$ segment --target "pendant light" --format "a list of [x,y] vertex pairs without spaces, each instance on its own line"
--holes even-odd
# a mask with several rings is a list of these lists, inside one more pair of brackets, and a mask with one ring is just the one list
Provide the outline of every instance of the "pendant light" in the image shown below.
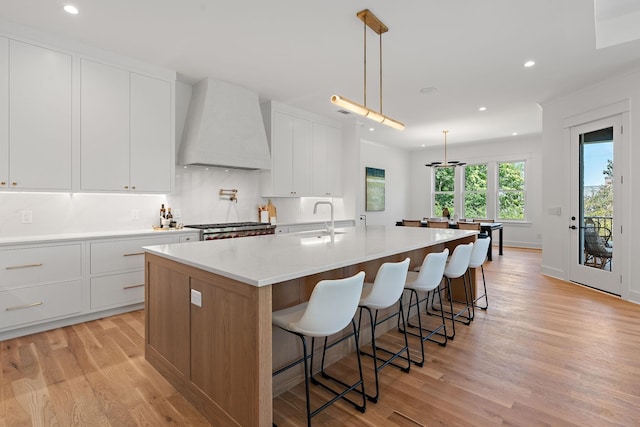
[[465,162],[455,161],[447,161],[447,136],[448,130],[443,130],[444,138],[444,162],[432,162],[424,165],[430,167],[450,167],[463,166],[467,164]]
[[[358,114],[378,122],[399,130],[403,130],[405,126],[404,124],[387,116],[382,113],[382,34],[389,30],[370,10],[366,9],[357,13],[357,17],[363,21],[364,25],[364,105],[361,105],[348,99],[338,95],[334,95],[330,98],[332,103]],[[380,36],[380,111],[378,112],[367,107],[366,102],[366,38],[367,26]]]

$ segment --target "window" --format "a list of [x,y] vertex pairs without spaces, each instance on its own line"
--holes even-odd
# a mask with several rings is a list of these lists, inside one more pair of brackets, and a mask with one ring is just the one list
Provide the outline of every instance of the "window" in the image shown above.
[[498,218],[504,220],[525,220],[525,161],[519,161],[517,162],[510,162],[498,163]]
[[467,218],[487,218],[487,164],[473,165],[465,166],[464,171],[463,215]]
[[444,208],[448,208],[450,216],[454,216],[455,184],[455,167],[435,167],[435,174],[434,208],[433,212],[435,216],[441,216]]

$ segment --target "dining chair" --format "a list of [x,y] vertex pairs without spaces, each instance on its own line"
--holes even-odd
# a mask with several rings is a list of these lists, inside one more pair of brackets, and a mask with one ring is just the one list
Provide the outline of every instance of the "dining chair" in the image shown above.
[[[359,348],[358,344],[359,340],[358,333],[354,319],[360,299],[363,287],[365,272],[360,272],[353,276],[342,279],[320,281],[314,288],[308,302],[289,307],[272,313],[272,321],[273,325],[300,338],[303,346],[303,356],[284,367],[273,372],[273,377],[301,363],[304,364],[307,422],[308,427],[311,427],[311,418],[340,399],[347,401],[364,414],[366,407],[366,399]],[[353,336],[357,360],[357,366],[359,378],[356,382],[350,385],[326,374],[324,370],[325,351],[332,346],[327,346],[327,338],[341,331],[351,323],[353,332],[349,336]],[[324,383],[317,380],[313,375],[313,366],[315,343],[315,338],[324,338],[324,343],[322,359],[323,364],[322,377],[331,380],[345,388],[339,392]],[[316,409],[312,411],[310,401],[310,381],[332,393],[334,397]],[[358,404],[345,396],[353,390],[362,395],[362,404]],[[311,337],[311,351],[308,350],[306,337]]]
[[479,219],[477,218],[472,220],[474,221],[472,222],[485,223],[493,223],[496,221],[493,219],[483,218]]
[[449,228],[449,224],[448,221],[437,221],[427,220],[427,227],[434,228]]
[[[409,372],[411,365],[405,319],[402,301],[402,296],[405,285],[410,260],[408,256],[404,261],[395,263],[387,262],[382,264],[378,270],[373,283],[365,283],[365,287],[370,290],[360,299],[358,329],[359,337],[363,323],[363,312],[368,314],[371,336],[371,354],[361,350],[360,353],[373,359],[375,383],[375,394],[366,396],[371,402],[377,402],[379,397],[379,371],[390,364],[400,369],[404,372]],[[398,325],[402,321],[404,336],[404,344],[398,349],[391,350],[387,348],[380,347],[376,341],[376,330],[378,326],[394,318],[398,318]],[[406,366],[401,366],[393,362],[398,358],[406,360]],[[383,312],[382,318],[379,318],[380,310],[386,310],[393,306],[397,307],[390,311]],[[380,351],[390,357],[380,357]],[[401,355],[406,352],[406,357]]]
[[[407,333],[420,339],[421,353],[421,361],[411,361],[418,366],[423,366],[425,358],[424,351],[424,342],[428,340],[443,346],[447,344],[447,334],[446,323],[444,315],[444,310],[440,310],[441,323],[432,329],[428,329],[423,325],[420,310],[420,304],[426,301],[425,314],[432,315],[429,311],[430,297],[433,305],[437,293],[439,303],[442,304],[442,288],[444,271],[449,253],[449,249],[444,249],[444,251],[439,253],[429,253],[424,259],[419,273],[413,272],[408,272],[404,290],[409,292],[409,303],[407,315],[407,323],[410,329],[406,330]],[[417,325],[410,323],[411,311],[414,306],[416,309]],[[450,310],[453,311],[452,303],[450,299]],[[433,336],[441,336],[439,340]],[[410,331],[417,329],[418,333]],[[420,294],[425,294],[422,298]]]
[[480,222],[466,222],[458,221],[457,224],[458,229],[463,230],[475,230],[479,231],[481,229],[481,225]]

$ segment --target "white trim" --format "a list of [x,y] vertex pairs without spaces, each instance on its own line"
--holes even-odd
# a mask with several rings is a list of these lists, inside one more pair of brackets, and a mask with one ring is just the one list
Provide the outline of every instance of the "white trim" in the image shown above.
[[607,118],[630,111],[630,99],[626,99],[616,103],[601,107],[566,118],[563,122],[563,128],[568,128]]

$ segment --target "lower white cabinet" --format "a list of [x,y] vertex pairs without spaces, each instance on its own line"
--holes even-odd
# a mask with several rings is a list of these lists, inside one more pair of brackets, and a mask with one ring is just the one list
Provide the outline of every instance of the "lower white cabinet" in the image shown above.
[[11,327],[28,325],[83,312],[82,297],[82,280],[77,280],[70,282],[56,283],[37,286],[25,287],[13,290],[0,292],[0,310],[1,326],[0,330]]
[[144,271],[136,271],[134,272],[117,274],[91,278],[91,310],[104,308],[108,308],[144,302]]
[[135,304],[144,302],[144,246],[149,246],[174,243],[179,242],[179,236],[166,236],[104,240],[90,242],[90,305],[92,310]]
[[142,247],[199,240],[199,231],[177,232],[126,237],[120,236],[40,242],[0,246],[0,341],[11,338],[98,318],[117,313],[141,308],[145,296],[144,253]]

